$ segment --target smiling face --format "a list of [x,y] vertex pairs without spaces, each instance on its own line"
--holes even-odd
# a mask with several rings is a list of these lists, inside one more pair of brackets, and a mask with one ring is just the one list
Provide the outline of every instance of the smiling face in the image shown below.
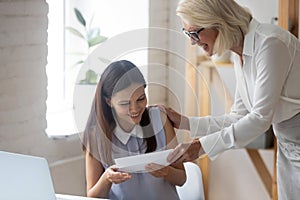
[[[194,39],[190,38],[191,40],[191,44],[193,45],[197,44],[198,46],[202,47],[205,52],[206,52],[208,56],[212,56],[214,53],[214,47],[215,41],[218,35],[218,31],[215,29],[209,28],[205,28],[205,29],[198,33],[199,41],[195,41]],[[182,21],[183,27],[185,30],[190,32],[199,30],[200,29],[189,25]]]
[[139,84],[137,83],[133,83],[128,87],[115,93],[112,97],[112,98],[107,100],[107,103],[114,109],[116,116],[118,122],[122,128],[126,131],[131,131],[131,130],[134,126],[135,125],[140,123],[142,116],[142,115],[146,108],[147,102],[147,98],[145,92],[144,85]]

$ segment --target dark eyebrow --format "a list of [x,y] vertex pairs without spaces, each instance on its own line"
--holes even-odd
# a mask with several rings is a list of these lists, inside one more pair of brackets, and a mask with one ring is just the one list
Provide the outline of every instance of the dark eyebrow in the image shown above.
[[142,97],[145,97],[147,95],[144,93],[141,95],[140,95],[138,99]]
[[127,104],[131,101],[127,100],[122,100],[117,103],[119,104]]
[[[129,103],[130,103],[130,100],[121,100],[117,102],[120,104]],[[137,98],[140,99],[146,97],[146,94],[144,93]]]

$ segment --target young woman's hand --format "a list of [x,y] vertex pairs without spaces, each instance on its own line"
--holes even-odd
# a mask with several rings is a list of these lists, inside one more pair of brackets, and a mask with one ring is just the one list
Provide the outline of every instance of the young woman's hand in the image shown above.
[[112,183],[117,184],[121,183],[131,178],[131,175],[128,173],[116,171],[119,169],[114,166],[112,166],[106,169],[108,170],[105,171],[105,175],[108,181]]
[[148,172],[153,176],[158,178],[161,177],[166,177],[169,173],[169,166],[165,166],[154,163],[150,163],[145,166],[145,167]]

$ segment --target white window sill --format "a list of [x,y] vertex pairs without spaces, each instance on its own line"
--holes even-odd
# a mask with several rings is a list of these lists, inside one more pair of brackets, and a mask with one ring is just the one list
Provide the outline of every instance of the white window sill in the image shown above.
[[47,102],[47,127],[46,132],[49,138],[64,138],[72,135],[81,133],[84,131],[86,124],[90,111],[93,98],[95,93],[96,85],[76,85],[74,95],[74,99],[72,103],[61,100],[61,101],[57,100],[57,99],[51,102]]
[[68,108],[61,109],[51,112],[47,112],[47,127],[46,132],[49,138],[55,138],[53,139],[61,138],[65,138],[79,133],[80,132],[77,127],[74,118],[74,113],[73,108],[68,107]]

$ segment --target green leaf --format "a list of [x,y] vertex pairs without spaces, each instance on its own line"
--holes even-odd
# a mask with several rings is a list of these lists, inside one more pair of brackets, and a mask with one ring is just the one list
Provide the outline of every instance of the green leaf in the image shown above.
[[86,80],[88,84],[96,84],[97,82],[97,76],[96,72],[92,70],[88,70],[85,75],[86,75],[85,80]]
[[86,79],[82,79],[84,80],[81,80],[80,79],[79,84],[88,84]]
[[100,36],[100,29],[98,28],[92,28],[88,31],[87,36],[88,37],[86,38],[91,39],[95,37]]
[[80,11],[76,8],[74,8],[75,13],[78,21],[85,27],[86,26],[86,22],[83,16]]
[[85,63],[83,62],[85,61],[82,60],[78,61],[72,65],[75,66],[81,64]]
[[80,60],[70,66],[70,69],[72,69],[76,67],[76,66],[84,63],[84,61],[82,60]]
[[93,12],[91,19],[90,17],[89,23],[87,29],[91,29],[90,28],[92,25],[94,17],[94,13]]
[[88,39],[88,43],[89,47],[91,47],[103,42],[104,42],[107,38],[103,36],[98,36],[93,38],[92,37],[89,41]]
[[84,36],[76,29],[72,27],[66,27],[66,30],[70,31],[70,32],[76,36],[85,40]]
[[109,60],[103,57],[98,57],[99,60],[103,63],[107,64],[111,63],[111,60]]

